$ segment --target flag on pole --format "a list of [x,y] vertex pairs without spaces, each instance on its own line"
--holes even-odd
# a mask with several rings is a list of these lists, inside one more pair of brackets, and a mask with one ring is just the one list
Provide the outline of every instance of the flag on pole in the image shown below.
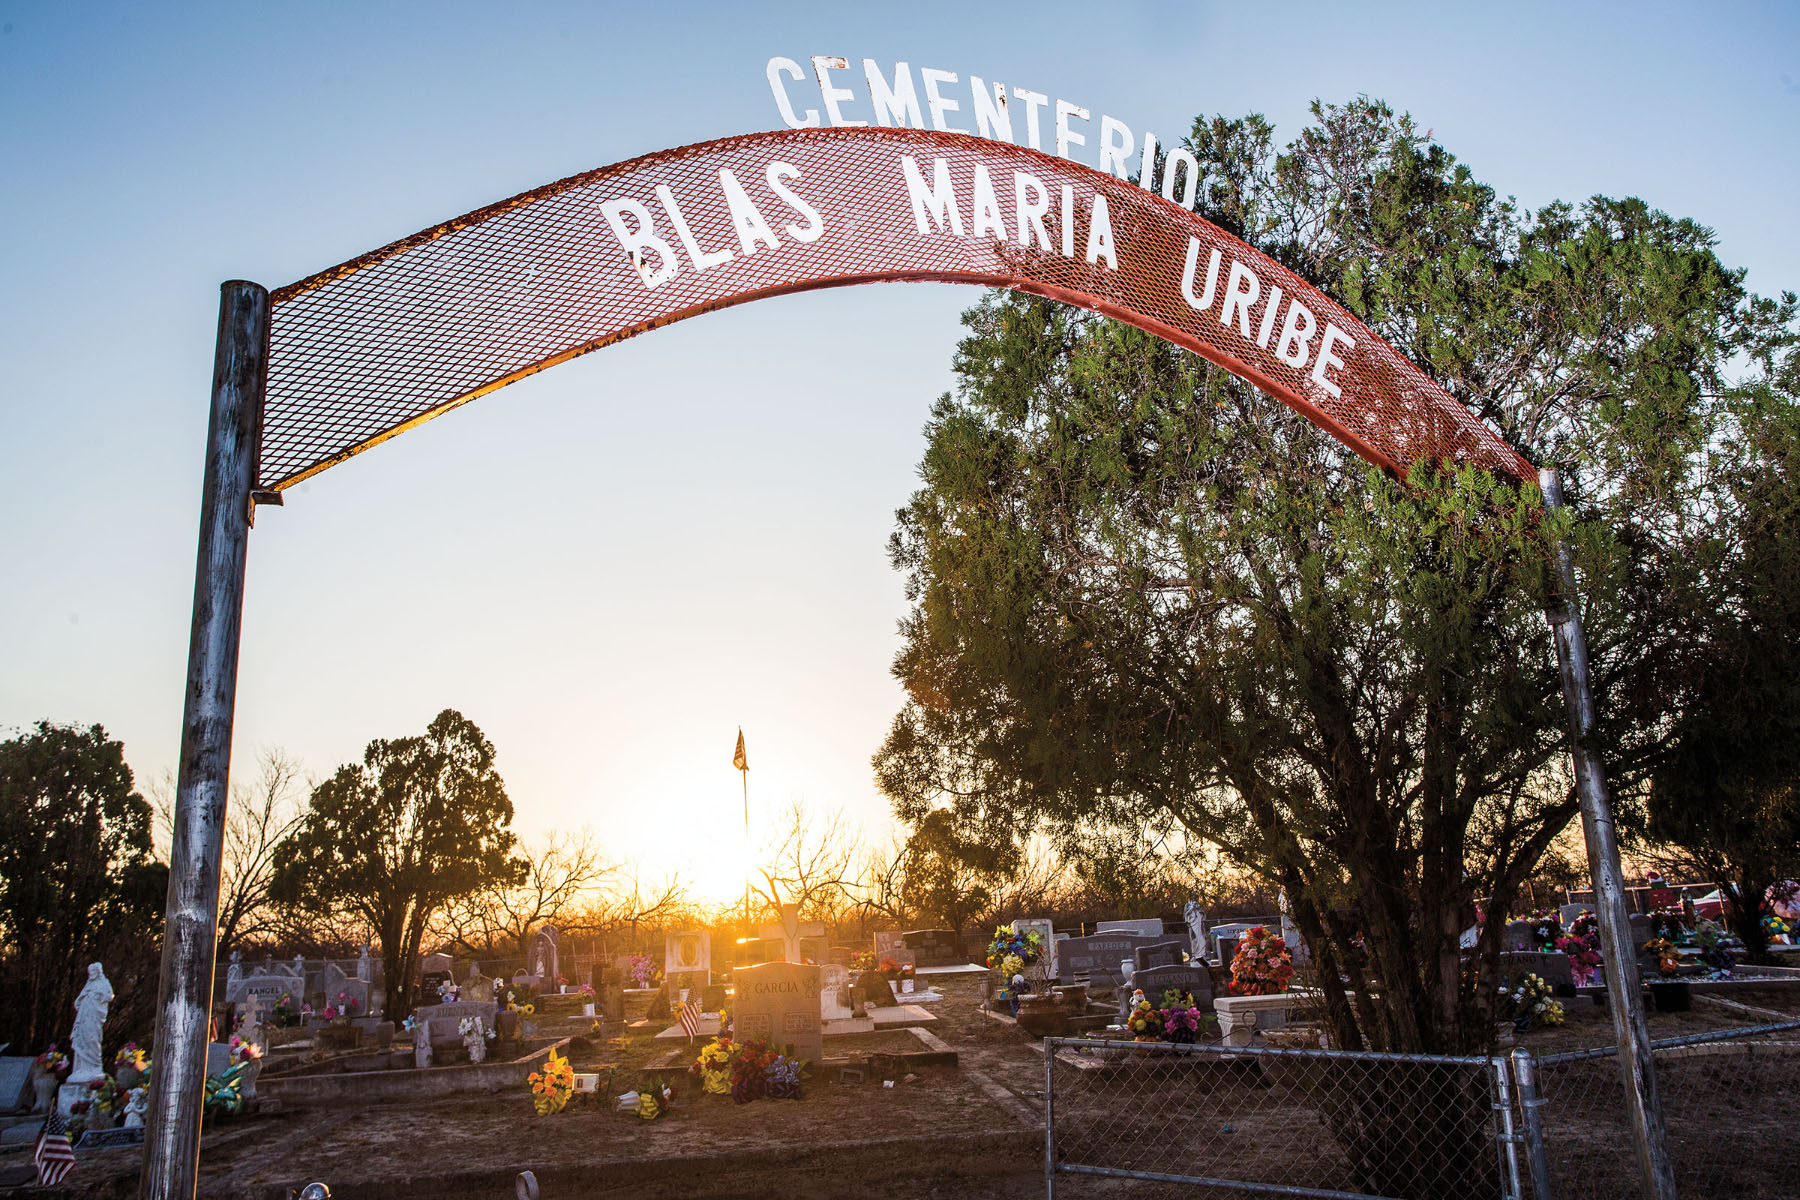
[[739,729],[733,761],[733,768],[742,771],[747,771],[748,767],[744,736],[741,728]]
[[38,1186],[55,1186],[75,1168],[76,1160],[62,1115],[53,1106],[36,1143],[33,1158],[38,1174]]
[[681,1002],[678,1018],[680,1025],[687,1034],[689,1042],[695,1040],[698,1031],[700,1018],[700,1005],[696,1002]]

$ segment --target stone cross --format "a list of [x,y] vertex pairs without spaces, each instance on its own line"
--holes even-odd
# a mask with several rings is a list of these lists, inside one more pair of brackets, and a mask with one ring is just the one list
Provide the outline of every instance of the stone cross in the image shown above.
[[773,939],[778,938],[782,941],[784,950],[784,961],[796,963],[803,961],[800,944],[801,938],[821,938],[825,936],[825,927],[819,922],[800,922],[799,917],[799,906],[795,904],[782,904],[780,908],[780,924],[765,927],[757,932],[759,937]]

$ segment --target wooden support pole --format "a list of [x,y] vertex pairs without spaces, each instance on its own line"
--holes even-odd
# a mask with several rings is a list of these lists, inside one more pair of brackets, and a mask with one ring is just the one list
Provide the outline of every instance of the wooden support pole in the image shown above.
[[270,324],[269,294],[263,287],[243,280],[222,284],[205,469],[156,1027],[150,1103],[139,1192],[140,1200],[191,1200],[195,1196],[216,944],[223,833],[225,823],[247,545],[257,471]]

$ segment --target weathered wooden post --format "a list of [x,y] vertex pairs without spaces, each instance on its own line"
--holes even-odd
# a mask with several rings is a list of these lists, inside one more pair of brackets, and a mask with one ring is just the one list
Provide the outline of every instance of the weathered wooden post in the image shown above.
[[[1676,1200],[1677,1192],[1654,1070],[1650,1040],[1643,1008],[1635,945],[1631,940],[1617,835],[1602,766],[1591,745],[1596,720],[1585,637],[1576,605],[1572,558],[1566,541],[1559,540],[1555,548],[1559,597],[1546,612],[1553,632],[1571,731],[1571,753],[1604,955],[1608,994],[1635,1146],[1648,1197],[1652,1200]],[[1546,469],[1538,475],[1547,512],[1564,507],[1559,472]]]
[[247,545],[257,471],[270,324],[270,294],[261,286],[244,280],[222,284],[203,489],[196,573],[154,1050],[155,1060],[139,1196],[145,1200],[190,1200],[195,1195],[216,942],[223,832],[225,823]]

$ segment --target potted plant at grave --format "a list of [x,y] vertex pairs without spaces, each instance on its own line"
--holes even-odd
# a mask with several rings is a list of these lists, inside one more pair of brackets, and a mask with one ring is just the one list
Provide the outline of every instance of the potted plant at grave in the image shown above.
[[48,1112],[58,1088],[71,1069],[70,1059],[53,1043],[34,1060],[32,1070],[35,1102],[33,1111]]
[[114,1054],[114,1075],[117,1087],[126,1092],[136,1085],[148,1067],[150,1056],[133,1042],[128,1042]]

